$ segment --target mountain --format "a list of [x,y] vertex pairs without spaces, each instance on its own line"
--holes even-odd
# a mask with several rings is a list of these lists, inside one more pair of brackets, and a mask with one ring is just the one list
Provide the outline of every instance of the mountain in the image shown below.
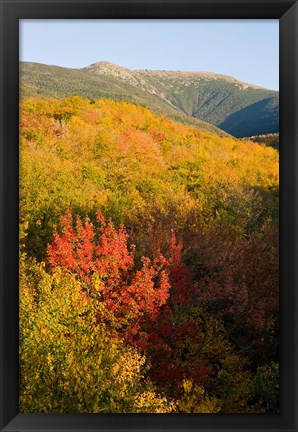
[[65,97],[75,94],[91,99],[95,99],[103,97],[132,102],[143,105],[157,113],[198,127],[202,129],[223,134],[217,127],[229,134],[239,137],[258,135],[278,132],[279,104],[279,92],[241,82],[229,76],[205,72],[154,71],[150,70],[131,70],[109,62],[101,61],[81,69],[71,69],[34,63],[22,62],[20,66],[21,96],[42,96]]
[[20,62],[20,94],[21,98],[32,97],[44,97],[63,98],[75,95],[94,100],[104,98],[134,103],[145,107],[158,114],[197,128],[215,133],[221,136],[228,136],[227,133],[213,125],[201,120],[187,115],[178,108],[164,100],[159,96],[151,93],[116,76],[105,74],[101,75],[85,69],[73,69],[27,62]]

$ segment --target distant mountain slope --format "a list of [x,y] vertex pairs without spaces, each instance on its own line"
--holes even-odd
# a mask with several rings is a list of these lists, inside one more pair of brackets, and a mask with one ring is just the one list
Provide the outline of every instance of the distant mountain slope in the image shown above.
[[142,88],[117,77],[112,75],[102,75],[90,73],[83,69],[72,69],[27,62],[20,62],[20,97],[30,97],[34,96],[62,98],[74,95],[78,95],[85,98],[92,99],[107,98],[119,101],[125,101],[142,105],[150,109],[157,114],[163,115],[177,121],[223,136],[227,136],[227,133],[213,125],[199,119],[190,117],[177,108],[153,93],[148,92]]
[[157,95],[189,116],[200,119],[217,126],[231,134],[238,137],[267,133],[278,132],[279,94],[275,91],[269,90],[239,81],[229,76],[205,72],[188,72],[166,71],[137,70],[133,71],[107,62],[98,62],[84,69],[90,73],[102,76],[113,76],[148,92]]
[[69,69],[32,63],[21,63],[21,95],[49,95],[57,97],[64,97],[75,93],[87,98],[109,97],[113,99],[130,101],[144,105],[159,114],[208,130],[212,130],[212,126],[202,123],[198,125],[197,121],[209,123],[237,137],[241,137],[278,132],[279,100],[279,93],[249,84],[243,83],[231,77],[207,72],[189,72],[132,70],[107,62],[101,61],[82,69]]
[[250,136],[252,130],[251,125],[254,125],[253,130],[255,135],[262,135],[272,133],[277,133],[279,129],[278,127],[279,123],[279,113],[278,100],[274,96],[261,100],[243,108],[227,117],[224,122],[220,123],[221,127],[228,132],[235,136],[244,136],[242,135]]
[[[240,137],[244,135],[274,132],[278,132],[278,92],[271,91],[240,82],[232,78],[221,75],[202,73],[187,73],[183,72],[177,73],[163,73],[158,79],[159,85],[163,86],[165,96],[173,103],[189,115],[214,124],[224,130],[235,136]],[[266,100],[270,100],[270,104],[256,105],[258,103]],[[151,83],[156,79],[154,75],[149,73]],[[247,111],[242,110],[251,107],[249,119],[247,116]],[[261,133],[259,123],[261,123],[263,129]]]

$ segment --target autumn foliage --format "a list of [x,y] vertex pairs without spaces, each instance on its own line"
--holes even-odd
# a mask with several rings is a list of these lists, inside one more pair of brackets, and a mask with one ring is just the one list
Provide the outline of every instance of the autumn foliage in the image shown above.
[[161,254],[152,261],[148,258],[142,258],[142,267],[138,270],[133,271],[134,266],[133,251],[129,251],[127,247],[127,234],[122,226],[117,230],[111,221],[106,223],[101,212],[97,212],[97,220],[100,224],[97,237],[94,226],[87,217],[84,223],[78,215],[74,228],[71,211],[67,210],[65,215],[61,217],[61,234],[55,232],[52,244],[48,245],[47,261],[50,265],[51,269],[60,268],[76,275],[84,287],[83,294],[85,298],[97,298],[104,302],[109,311],[117,321],[117,326],[130,325],[134,331],[138,330],[137,321],[144,315],[154,318],[161,305],[165,304],[169,296],[169,290],[170,286],[168,272],[165,267],[166,260]]
[[73,96],[66,99],[29,99],[22,101],[20,109],[20,406],[21,412],[81,412],[90,413],[127,412],[240,413],[278,412],[278,300],[279,296],[278,237],[278,151],[261,144],[219,136],[171,121],[136,105],[106,100],[90,101]]

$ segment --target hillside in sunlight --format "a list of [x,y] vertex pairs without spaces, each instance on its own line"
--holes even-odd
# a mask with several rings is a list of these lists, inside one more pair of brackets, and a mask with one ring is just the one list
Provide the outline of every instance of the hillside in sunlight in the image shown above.
[[[274,149],[262,147],[255,143],[220,137],[155,115],[146,109],[138,106],[106,100],[93,103],[74,96],[64,100],[28,99],[21,104],[21,146],[24,162],[21,166],[24,173],[23,181],[30,181],[30,188],[26,183],[22,185],[25,191],[21,198],[23,212],[29,212],[37,220],[66,208],[70,202],[82,212],[93,210],[99,206],[119,222],[130,223],[154,207],[159,207],[164,211],[169,211],[170,206],[176,208],[179,214],[187,209],[210,214],[227,215],[241,230],[241,225],[237,219],[237,208],[253,194],[265,198],[268,193],[278,188],[278,154]],[[234,199],[229,196],[230,191],[234,191]],[[179,223],[173,219],[172,224]]]
[[27,98],[20,102],[20,412],[151,413],[278,413],[278,295],[279,153],[275,148],[247,140],[225,137],[168,119],[138,105],[106,99],[91,100],[73,96],[65,99]]

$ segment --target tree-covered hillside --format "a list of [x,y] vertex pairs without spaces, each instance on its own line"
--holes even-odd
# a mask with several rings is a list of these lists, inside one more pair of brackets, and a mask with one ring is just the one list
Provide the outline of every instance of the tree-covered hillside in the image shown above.
[[21,101],[20,112],[20,412],[140,413],[277,413],[279,396],[278,337],[278,199],[279,154],[277,150],[253,142],[224,137],[173,121],[134,104],[103,99],[92,101],[74,96],[65,99],[43,98],[27,98]]

